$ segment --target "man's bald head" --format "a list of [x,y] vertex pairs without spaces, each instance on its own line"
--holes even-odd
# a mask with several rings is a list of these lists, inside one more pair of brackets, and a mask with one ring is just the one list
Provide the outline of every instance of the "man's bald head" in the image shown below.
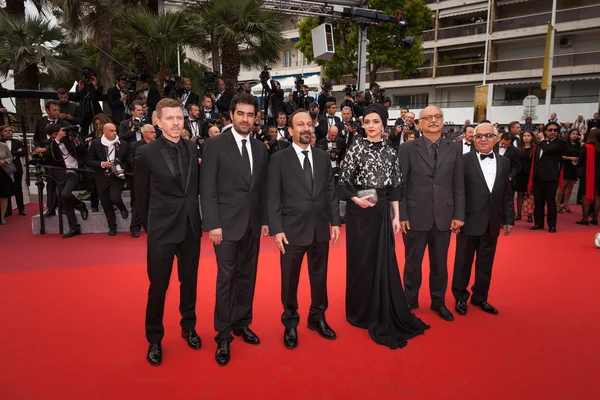
[[328,138],[330,141],[333,140],[337,137],[339,132],[338,128],[334,125],[333,125],[329,128],[328,133]]
[[107,139],[111,141],[116,139],[117,135],[117,130],[115,125],[111,123],[106,123],[103,127],[103,134]]
[[430,105],[422,110],[419,115],[420,116],[419,123],[419,127],[423,132],[425,136],[431,136],[435,141],[441,133],[444,123],[443,113],[441,109],[436,106]]

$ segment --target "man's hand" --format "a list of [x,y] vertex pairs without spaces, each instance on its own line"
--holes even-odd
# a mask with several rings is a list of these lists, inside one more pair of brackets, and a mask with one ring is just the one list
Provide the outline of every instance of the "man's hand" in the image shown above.
[[215,97],[214,93],[210,93],[210,98],[214,101],[216,101],[216,97]]
[[457,233],[456,234],[460,232],[460,228],[464,225],[464,221],[456,220],[452,220],[451,223],[450,229],[453,233]]
[[262,225],[261,230],[261,237],[264,237],[269,236],[269,229],[268,225]]
[[91,76],[93,77],[90,77],[90,81],[94,87],[95,88],[97,89],[97,83],[98,85],[97,78],[95,76]]
[[510,234],[513,227],[514,226],[508,225],[504,225],[502,228],[502,230],[505,236],[508,236]]
[[222,230],[221,228],[217,228],[209,231],[209,240],[211,240],[215,246],[220,245],[222,241]]
[[290,244],[289,243],[286,237],[285,233],[281,232],[274,235],[274,239],[277,246],[280,250],[282,254],[285,254],[285,250],[283,244],[283,243],[288,244]]
[[407,233],[410,229],[410,224],[408,220],[404,221],[400,221],[400,230],[403,234],[407,234]]
[[66,131],[63,129],[61,129],[57,132],[55,140],[58,142],[60,142],[65,136],[66,138]]
[[370,195],[360,198],[355,196],[350,200],[353,200],[358,206],[362,208],[366,208],[373,207],[375,204],[368,201],[368,199],[370,199],[374,197],[374,195]]
[[127,100],[127,94],[126,94],[124,95],[120,98],[120,101],[123,102]]
[[333,244],[336,244],[339,239],[340,233],[340,227],[338,226],[332,226],[331,229],[331,239],[333,240]]
[[108,168],[112,166],[114,164],[110,161],[103,161],[105,162],[101,162],[101,167],[104,168]]
[[394,234],[396,234],[400,231],[401,227],[400,221],[399,220],[399,216],[395,216],[392,221],[392,223]]
[[39,147],[41,148],[36,148],[35,147],[34,152],[38,154],[42,154],[46,152],[46,150],[47,149]]

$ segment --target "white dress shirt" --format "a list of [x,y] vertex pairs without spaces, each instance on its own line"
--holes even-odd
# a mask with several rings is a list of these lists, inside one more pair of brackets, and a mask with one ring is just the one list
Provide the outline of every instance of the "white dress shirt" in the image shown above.
[[[69,152],[64,143],[55,140],[55,141],[58,145],[60,151],[61,151],[64,162],[67,169],[75,169],[79,168],[77,159],[72,156]],[[74,172],[76,171],[66,171],[67,173]]]
[[[294,143],[292,143],[292,146],[297,155],[300,164],[302,170],[303,168],[305,156],[302,152],[302,151],[306,151]],[[307,150],[308,152],[308,156],[311,169],[311,173],[312,173],[314,177],[314,168],[312,150],[311,146],[308,146]]]
[[253,159],[251,146],[250,139],[250,135],[244,138],[240,134],[236,132],[234,128],[232,126],[231,131],[235,140],[241,155],[242,155],[242,140],[247,140],[246,145],[249,157],[251,173],[253,172]]
[[470,152],[473,145],[464,140],[461,141],[463,142],[462,149],[462,153],[465,154]]
[[507,148],[500,146],[499,147],[499,155],[504,156],[506,152]]
[[488,157],[481,161],[480,153],[478,151],[476,154],[485,179],[487,185],[491,194],[493,188],[496,177],[497,169],[497,159],[495,154],[493,159]]
[[12,138],[8,138],[10,139],[6,139],[5,142],[11,152],[12,150]]

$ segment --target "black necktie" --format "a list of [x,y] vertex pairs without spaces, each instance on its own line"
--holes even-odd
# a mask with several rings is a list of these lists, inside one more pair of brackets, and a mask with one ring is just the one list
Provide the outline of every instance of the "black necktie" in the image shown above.
[[494,153],[492,152],[488,154],[480,154],[480,159],[483,160],[484,160],[489,157],[490,159],[494,159]]
[[438,156],[437,151],[437,143],[433,143],[432,146],[432,161],[434,168],[434,172],[437,165],[437,160]]
[[248,176],[250,179],[251,175],[251,165],[248,151],[246,146],[247,140],[248,139],[242,139],[242,158],[244,166],[247,168]]
[[308,156],[308,150],[305,150],[301,152],[303,153],[305,157],[303,163],[303,167],[305,178],[307,181],[309,188],[312,193],[313,189],[313,180],[312,171],[310,163]]
[[467,146],[471,146],[471,143],[467,142],[465,142],[463,143]]

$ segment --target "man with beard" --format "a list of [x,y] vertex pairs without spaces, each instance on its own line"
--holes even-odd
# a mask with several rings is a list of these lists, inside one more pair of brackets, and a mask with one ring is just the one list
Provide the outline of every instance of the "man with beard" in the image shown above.
[[462,153],[465,154],[475,150],[474,145],[473,147],[474,127],[472,126],[466,126],[463,133],[463,137],[461,141],[462,149]]
[[[329,155],[320,149],[310,147],[312,131],[312,119],[306,111],[299,110],[291,115],[289,124],[293,140],[293,145],[274,155],[269,166],[268,189],[269,228],[281,253],[282,291],[281,296],[284,310],[281,319],[285,327],[284,336],[284,346],[290,349],[297,347],[298,341],[297,326],[299,322],[297,292],[301,267],[304,255],[308,254],[308,265],[311,289],[311,303],[308,319],[308,328],[318,332],[324,339],[335,339],[336,335],[324,318],[328,305],[326,281],[327,277],[327,267],[330,237],[336,244],[340,233],[339,203]],[[289,170],[294,170],[293,179],[289,179]]]
[[232,127],[207,141],[203,154],[201,173],[201,201],[204,218],[204,230],[209,232],[209,239],[213,242],[218,265],[214,327],[218,333],[215,338],[218,345],[215,358],[219,365],[226,365],[230,360],[230,343],[233,339],[232,332],[236,336],[241,336],[246,343],[256,345],[260,343],[259,337],[248,327],[252,322],[252,312],[260,238],[268,235],[268,217],[266,207],[266,182],[268,166],[268,156],[266,146],[261,142],[250,137],[258,106],[257,98],[247,93],[238,93],[233,98],[230,108]]
[[164,133],[161,137],[147,144],[138,147],[134,165],[136,199],[135,206],[147,236],[147,268],[150,284],[148,295],[145,324],[147,341],[150,343],[146,360],[153,366],[159,365],[162,361],[161,341],[164,335],[163,319],[165,299],[173,266],[173,260],[176,255],[180,290],[181,335],[191,349],[198,350],[201,346],[201,340],[195,331],[196,319],[195,311],[197,287],[197,277],[200,249],[200,240],[202,233],[198,196],[198,166],[195,143],[180,139],[184,121],[183,111],[178,100],[166,98],[158,102],[156,109],[158,124]]
[[441,131],[444,125],[443,112],[437,106],[429,106],[421,111],[419,124],[424,136],[400,145],[398,155],[403,188],[400,206],[400,223],[404,241],[406,262],[404,272],[405,291],[409,306],[413,309],[418,308],[418,295],[422,280],[422,264],[425,248],[429,247],[431,309],[446,321],[453,321],[454,317],[444,303],[448,280],[447,259],[451,232],[458,233],[464,223],[465,215],[465,201],[462,150],[459,144],[441,137]]

